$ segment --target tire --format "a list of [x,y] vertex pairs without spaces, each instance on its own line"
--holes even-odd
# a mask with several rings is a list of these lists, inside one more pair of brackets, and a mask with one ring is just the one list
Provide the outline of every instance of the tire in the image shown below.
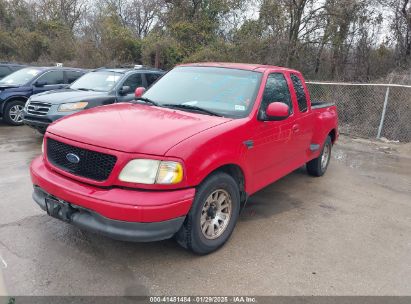
[[[211,175],[198,187],[193,204],[182,227],[176,235],[177,242],[182,246],[198,254],[208,254],[220,248],[229,238],[233,230],[238,219],[240,208],[240,192],[236,181],[229,175],[223,172],[219,172]],[[217,202],[225,197],[227,198],[220,204]]]
[[310,161],[306,164],[307,171],[310,175],[318,177],[323,176],[326,171],[328,167],[330,160],[331,156],[332,144],[331,138],[332,137],[328,136],[323,146],[323,148],[321,154],[316,158]]
[[22,111],[25,105],[25,101],[21,100],[13,100],[15,101],[8,102],[5,107],[3,115],[3,118],[6,123],[11,125],[18,126],[23,125]]

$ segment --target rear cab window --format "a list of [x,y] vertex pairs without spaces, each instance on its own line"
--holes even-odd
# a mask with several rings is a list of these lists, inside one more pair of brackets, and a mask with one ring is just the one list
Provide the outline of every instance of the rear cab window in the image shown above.
[[307,112],[308,107],[307,100],[307,95],[300,77],[295,74],[291,74],[291,79],[296,94],[298,106],[300,112]]

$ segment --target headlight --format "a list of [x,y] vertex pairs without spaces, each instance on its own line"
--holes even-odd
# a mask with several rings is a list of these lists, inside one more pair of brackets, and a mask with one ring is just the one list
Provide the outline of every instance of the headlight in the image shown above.
[[183,168],[181,164],[177,162],[169,161],[164,161],[145,159],[136,159],[130,161],[123,169],[118,177],[122,181],[135,183],[148,184],[175,184],[181,182],[183,177]]
[[80,110],[85,108],[88,104],[88,102],[79,102],[75,103],[69,103],[61,104],[58,109],[59,112],[66,112]]
[[44,155],[44,142],[45,140],[43,136],[43,138],[41,148],[42,155]]

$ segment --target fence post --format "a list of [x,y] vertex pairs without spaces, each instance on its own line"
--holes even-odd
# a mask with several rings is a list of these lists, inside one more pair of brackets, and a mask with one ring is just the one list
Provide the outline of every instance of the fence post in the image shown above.
[[381,134],[383,126],[386,113],[386,110],[388,102],[389,95],[390,89],[390,87],[388,86],[386,91],[385,98],[384,102],[383,109],[379,126],[377,135],[377,139],[379,139],[381,138]]

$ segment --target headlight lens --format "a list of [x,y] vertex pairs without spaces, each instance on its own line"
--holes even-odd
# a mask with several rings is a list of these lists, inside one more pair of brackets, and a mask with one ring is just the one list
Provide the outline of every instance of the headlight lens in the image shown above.
[[183,168],[181,164],[177,162],[169,161],[164,161],[145,159],[133,159],[124,167],[119,176],[119,179],[122,181],[135,183],[148,184],[175,184],[181,182],[183,177]]
[[80,110],[85,108],[88,104],[88,102],[79,102],[75,103],[69,103],[61,104],[58,109],[59,112],[64,112]]
[[43,136],[43,138],[41,148],[42,155],[44,155],[44,142],[45,140]]

